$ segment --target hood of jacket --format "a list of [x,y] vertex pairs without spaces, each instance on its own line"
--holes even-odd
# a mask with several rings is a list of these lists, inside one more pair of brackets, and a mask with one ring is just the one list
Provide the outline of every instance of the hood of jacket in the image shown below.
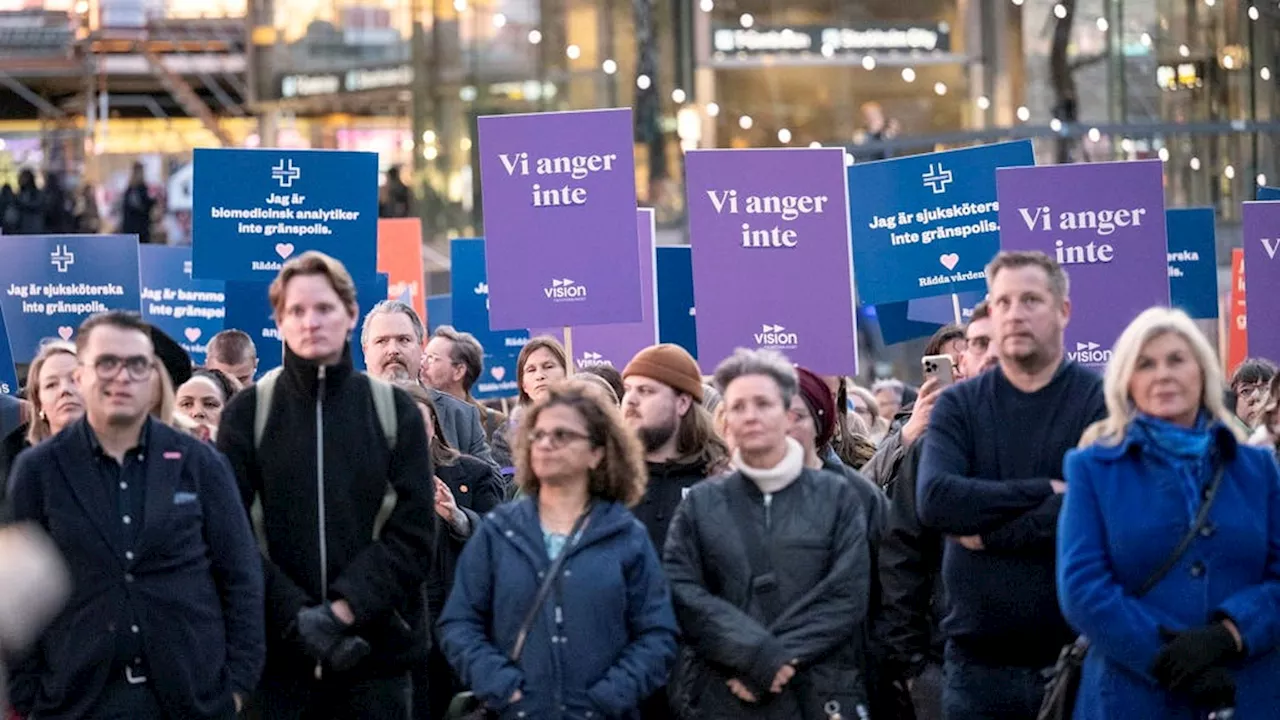
[[[537,508],[537,496],[533,495],[496,507],[486,518],[485,525],[512,544],[528,557],[535,567],[541,568],[551,565],[546,552],[544,536]],[[587,524],[578,543],[566,546],[564,551],[571,554],[625,531],[638,522],[621,503],[593,499]]]

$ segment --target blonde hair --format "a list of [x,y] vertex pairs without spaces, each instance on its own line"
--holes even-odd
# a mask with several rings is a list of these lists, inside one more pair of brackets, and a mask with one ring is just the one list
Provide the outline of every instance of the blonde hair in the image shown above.
[[359,313],[354,283],[344,264],[336,259],[317,251],[308,251],[287,261],[269,287],[268,296],[276,320],[280,321],[285,309],[285,295],[289,282],[296,277],[305,276],[322,276],[328,281],[346,310],[354,317]]
[[28,443],[33,446],[50,437],[52,433],[47,419],[44,415],[39,394],[39,378],[43,365],[54,355],[65,354],[78,359],[77,347],[70,342],[58,340],[50,340],[41,345],[36,356],[29,365],[27,377],[26,396],[31,405],[31,417],[26,435]]
[[1105,371],[1104,394],[1108,414],[1106,418],[1093,424],[1083,434],[1078,446],[1085,447],[1095,444],[1114,445],[1122,440],[1136,411],[1129,393],[1129,386],[1143,349],[1155,338],[1168,334],[1176,334],[1187,342],[1201,370],[1202,386],[1201,407],[1232,430],[1242,442],[1244,438],[1230,420],[1224,404],[1224,380],[1214,350],[1194,322],[1181,310],[1159,307],[1153,307],[1139,314],[1123,332],[1114,347]]
[[153,390],[156,394],[150,411],[151,415],[163,423],[172,427],[180,427],[173,422],[176,414],[176,393],[171,377],[162,364],[156,361],[154,371],[158,379],[153,386]]

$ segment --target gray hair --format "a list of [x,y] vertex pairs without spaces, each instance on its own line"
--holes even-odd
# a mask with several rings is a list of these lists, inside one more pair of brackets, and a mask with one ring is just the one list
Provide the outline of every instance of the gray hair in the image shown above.
[[412,306],[399,300],[385,300],[376,304],[366,315],[363,321],[361,331],[361,347],[367,346],[370,322],[377,315],[399,313],[408,317],[412,325],[417,343],[420,347],[424,344],[425,330],[423,323]]
[[432,338],[440,338],[448,340],[452,343],[450,362],[465,365],[467,371],[463,379],[463,388],[468,393],[483,371],[483,360],[484,350],[481,344],[473,334],[459,331],[450,325],[442,325],[432,334]]
[[738,348],[733,355],[722,362],[715,370],[714,379],[716,388],[723,394],[734,380],[751,375],[762,375],[773,379],[778,386],[782,397],[784,408],[789,408],[793,399],[798,391],[798,377],[793,366],[783,354],[773,350],[753,350]]
[[870,390],[874,394],[884,390],[890,391],[896,394],[899,402],[902,402],[905,396],[905,385],[902,381],[895,379],[884,379],[875,382]]

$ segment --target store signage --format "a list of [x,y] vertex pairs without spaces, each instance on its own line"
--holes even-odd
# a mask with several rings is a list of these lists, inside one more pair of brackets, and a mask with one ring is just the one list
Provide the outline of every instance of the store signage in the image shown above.
[[405,87],[412,83],[414,74],[412,66],[406,64],[385,67],[353,69],[344,73],[298,74],[283,76],[280,81],[280,98],[304,97]]
[[901,53],[929,54],[950,52],[950,26],[946,23],[931,24],[907,24],[867,26],[850,28],[823,26],[758,26],[747,28],[722,26],[713,29],[712,48],[714,53],[757,55],[792,54],[820,54],[827,57],[852,54]]

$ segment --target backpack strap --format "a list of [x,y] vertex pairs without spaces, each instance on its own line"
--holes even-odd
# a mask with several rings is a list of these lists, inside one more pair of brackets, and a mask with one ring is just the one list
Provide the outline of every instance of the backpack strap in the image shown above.
[[398,427],[393,387],[389,383],[373,377],[366,374],[370,387],[376,414],[388,446],[393,451],[397,444]]
[[[398,438],[398,426],[393,385],[366,374],[370,387],[375,413],[390,451],[394,453]],[[382,503],[374,522],[373,537],[376,541],[381,537],[382,529],[397,505],[397,495],[388,483]]]
[[254,385],[255,399],[254,424],[254,445],[255,451],[260,449],[271,407],[275,385],[281,372],[281,368],[276,368],[269,371]]

